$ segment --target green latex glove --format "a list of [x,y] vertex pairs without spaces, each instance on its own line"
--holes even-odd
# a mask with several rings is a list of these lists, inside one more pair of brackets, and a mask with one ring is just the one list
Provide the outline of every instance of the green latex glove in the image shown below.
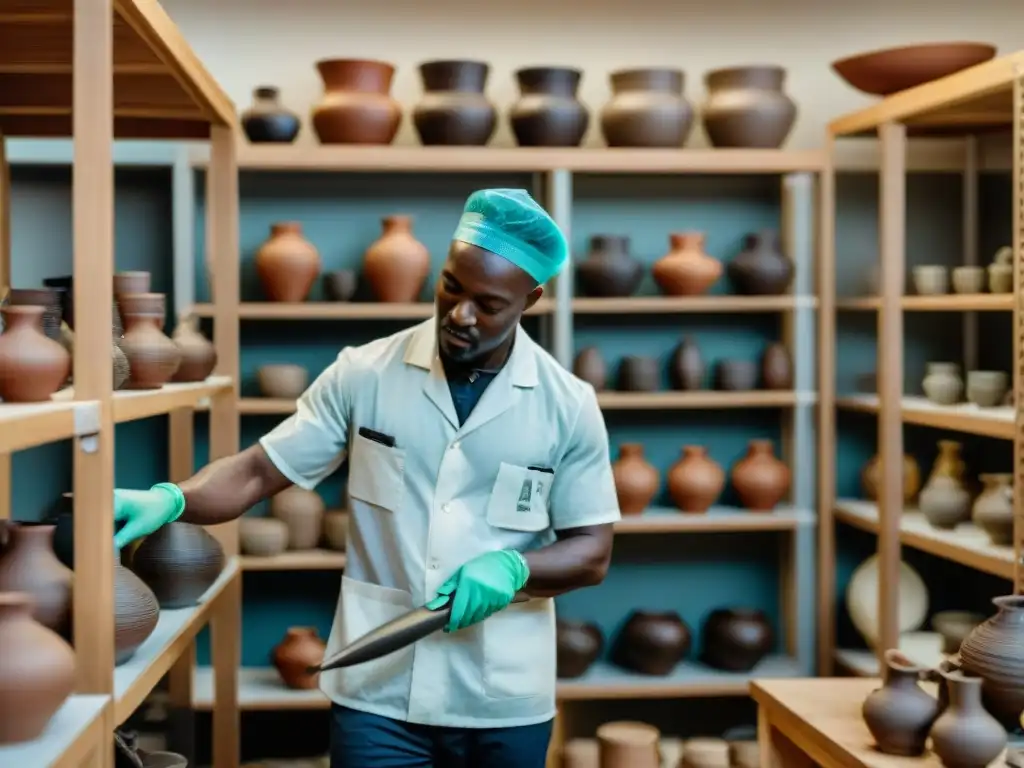
[[176,485],[169,483],[159,483],[147,491],[114,489],[114,517],[115,523],[125,522],[124,526],[115,534],[115,546],[120,550],[135,540],[154,532],[164,525],[178,519],[185,510],[185,499],[183,493]]
[[445,629],[447,633],[468,627],[481,621],[510,604],[518,590],[524,586],[529,576],[529,569],[524,557],[515,550],[499,550],[485,553],[464,564],[440,588],[436,597],[426,604],[428,608],[435,610],[447,604],[455,592],[450,619]]

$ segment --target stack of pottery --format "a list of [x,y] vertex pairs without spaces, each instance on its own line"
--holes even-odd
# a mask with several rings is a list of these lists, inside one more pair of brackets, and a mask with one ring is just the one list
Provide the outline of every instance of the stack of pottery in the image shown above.
[[685,144],[692,127],[694,110],[683,95],[684,85],[684,74],[681,70],[669,68],[622,69],[611,73],[610,79],[613,96],[601,111],[601,130],[608,147],[651,147],[678,148]]
[[945,406],[957,404],[961,401],[964,387],[959,364],[948,362],[929,362],[926,367],[926,375],[922,382],[922,387],[927,398],[935,404]]
[[324,83],[324,95],[312,111],[312,124],[320,142],[324,144],[391,144],[398,130],[402,116],[401,106],[389,95],[395,70],[391,64],[382,61],[351,59],[327,59],[316,62],[316,67]]
[[797,111],[795,103],[783,92],[786,74],[784,68],[773,66],[752,66],[720,69],[706,72],[705,80],[708,96],[701,109],[702,123],[713,147],[732,147],[776,149],[782,146],[794,125]]
[[561,679],[569,679],[581,677],[600,655],[604,647],[604,637],[599,627],[592,622],[572,621],[559,618],[556,622],[556,643],[557,677]]
[[643,277],[644,268],[641,262],[631,256],[629,252],[629,238],[621,235],[595,235],[590,238],[590,246],[586,259],[576,264],[576,277],[581,295],[596,297],[624,297],[632,295],[638,288]]
[[293,143],[301,127],[301,123],[297,115],[283,107],[280,102],[280,93],[278,87],[268,86],[260,86],[254,89],[252,105],[241,116],[242,127],[250,143]]
[[695,296],[704,294],[715,284],[722,274],[723,265],[704,251],[705,234],[701,232],[677,232],[669,235],[671,250],[652,266],[652,276],[664,294],[670,296]]
[[321,265],[319,254],[315,246],[303,237],[301,222],[288,221],[271,224],[269,238],[260,246],[255,255],[255,266],[264,295],[270,302],[301,302],[306,300],[320,272]]
[[9,305],[0,308],[0,315],[4,323],[4,331],[0,338],[0,399],[10,403],[45,402],[66,383],[71,372],[71,356],[62,344],[46,336],[43,324],[46,308],[36,305]]
[[740,295],[779,295],[785,293],[792,281],[794,272],[793,263],[781,253],[778,233],[773,230],[764,230],[746,235],[744,250],[730,261],[727,266],[728,277]]
[[382,236],[366,250],[363,259],[363,275],[376,300],[387,303],[409,303],[419,301],[430,272],[430,254],[426,247],[414,237],[412,230],[412,217],[404,215],[393,215],[382,218]]
[[143,539],[132,554],[129,567],[155,594],[161,609],[187,608],[196,605],[222,572],[225,564],[224,553],[218,541],[201,527],[180,521],[165,525]]
[[288,530],[288,550],[308,550],[315,549],[321,539],[325,509],[325,503],[317,492],[296,486],[292,486],[273,496],[270,501],[270,510],[271,516],[285,523]]
[[293,627],[288,629],[284,638],[271,652],[271,661],[278,672],[283,683],[289,688],[301,690],[312,690],[317,687],[319,674],[308,674],[308,668],[322,663],[327,644],[319,637],[316,629],[311,627]]
[[939,454],[934,464],[930,475],[920,493],[919,509],[931,525],[940,529],[953,529],[959,524],[968,520],[971,513],[971,495],[965,484],[965,464],[961,456],[961,443],[949,440],[938,441]]
[[165,295],[160,293],[127,293],[118,295],[117,299],[125,325],[125,332],[121,346],[129,362],[130,376],[126,386],[131,389],[158,389],[171,380],[179,368],[182,358],[182,351],[162,330],[166,315]]
[[512,105],[509,115],[512,131],[519,146],[530,147],[579,147],[589,125],[589,112],[576,96],[582,76],[581,70],[566,67],[532,67],[518,70],[515,75],[520,91],[520,98]]
[[490,67],[486,62],[467,60],[441,60],[421,63],[419,67],[425,93],[413,111],[413,121],[422,145],[482,146],[488,143],[496,127],[496,110],[484,94]]
[[989,292],[994,293],[1011,293],[1013,289],[1013,249],[1007,245],[997,251],[987,269]]

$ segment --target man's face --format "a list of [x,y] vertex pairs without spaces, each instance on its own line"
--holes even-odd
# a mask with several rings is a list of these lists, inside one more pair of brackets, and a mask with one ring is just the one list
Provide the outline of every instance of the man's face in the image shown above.
[[448,257],[437,282],[435,301],[437,312],[438,349],[445,360],[457,363],[481,361],[498,348],[515,330],[524,311],[540,297],[542,290],[526,272],[502,257],[473,245],[453,240]]

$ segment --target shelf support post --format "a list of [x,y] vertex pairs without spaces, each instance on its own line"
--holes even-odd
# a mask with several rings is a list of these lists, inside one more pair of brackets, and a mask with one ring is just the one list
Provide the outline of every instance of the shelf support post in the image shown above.
[[1014,80],[1012,134],[1013,149],[1012,234],[1015,303],[1013,312],[1014,342],[1013,380],[1015,413],[1014,465],[1015,469],[1014,490],[1014,594],[1024,594],[1024,496],[1024,369],[1024,351],[1021,346],[1024,342],[1024,188],[1024,81],[1024,67],[1017,67]]
[[553,288],[555,302],[553,318],[553,354],[557,361],[568,369],[572,366],[574,344],[573,339],[572,300],[574,292],[573,281],[574,276],[572,258],[572,229],[571,224],[573,185],[572,173],[564,169],[549,171],[546,175],[546,199],[549,213],[561,229],[569,245],[570,254],[569,261],[555,281]]
[[191,164],[187,145],[183,144],[176,149],[172,170],[172,222],[173,244],[173,266],[175,301],[174,314],[175,320],[180,322],[183,316],[196,302],[196,272],[194,239],[195,235],[195,195],[194,172]]
[[[978,265],[979,228],[978,224],[979,202],[979,159],[978,140],[976,136],[968,136],[964,143],[964,162],[962,202],[962,219],[963,257],[965,265],[974,266]],[[977,312],[969,311],[963,314],[962,322],[964,370],[976,369],[978,364],[978,334],[979,320]]]

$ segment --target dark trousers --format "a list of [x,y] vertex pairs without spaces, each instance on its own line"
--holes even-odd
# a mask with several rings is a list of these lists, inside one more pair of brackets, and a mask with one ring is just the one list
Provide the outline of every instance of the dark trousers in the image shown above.
[[499,728],[456,728],[412,724],[335,705],[332,709],[331,752],[330,768],[544,768],[552,727],[551,721],[534,725]]

